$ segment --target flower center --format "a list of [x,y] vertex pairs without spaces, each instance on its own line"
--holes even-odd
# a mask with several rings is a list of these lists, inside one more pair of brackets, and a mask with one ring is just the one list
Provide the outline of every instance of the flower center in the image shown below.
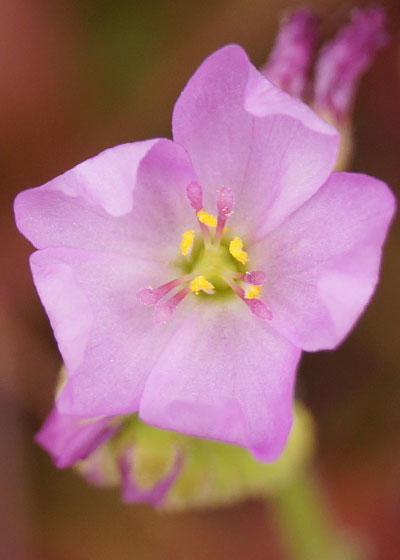
[[231,289],[224,278],[232,279],[236,273],[241,272],[239,263],[235,263],[225,243],[222,243],[218,246],[212,245],[208,247],[201,247],[190,266],[191,272],[197,276],[204,276],[213,286],[216,293],[222,293]]
[[[266,304],[259,297],[267,275],[262,271],[246,271],[246,265],[249,260],[241,239],[227,235],[226,221],[233,212],[235,203],[233,192],[227,187],[222,187],[217,194],[217,217],[206,212],[203,206],[202,187],[197,183],[190,183],[187,188],[187,197],[192,208],[195,212],[201,236],[196,238],[195,229],[183,232],[179,250],[184,259],[182,266],[183,275],[154,289],[150,287],[139,291],[136,295],[142,304],[154,306],[154,318],[156,322],[165,322],[172,314],[180,302],[190,293],[196,296],[202,295],[206,297],[231,293],[236,294],[246,303],[251,312],[261,319],[268,320],[272,318],[272,314]],[[165,296],[178,287],[179,288],[174,295],[165,300]]]

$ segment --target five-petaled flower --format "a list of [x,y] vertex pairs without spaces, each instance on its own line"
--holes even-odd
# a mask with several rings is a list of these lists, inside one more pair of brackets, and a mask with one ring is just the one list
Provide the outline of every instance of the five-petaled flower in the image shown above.
[[378,276],[382,244],[394,210],[394,198],[384,183],[372,177],[350,173],[331,173],[337,156],[338,133],[298,100],[276,88],[252,66],[242,48],[229,45],[210,56],[189,81],[176,104],[173,116],[173,140],[157,139],[116,146],[84,162],[41,187],[25,191],[17,197],[15,208],[18,227],[39,250],[31,256],[32,273],[41,299],[49,315],[69,377],[56,402],[60,413],[83,417],[110,416],[138,411],[143,421],[163,428],[244,445],[262,460],[277,458],[285,443],[292,423],[292,396],[296,366],[302,349],[312,351],[336,347],[351,329],[373,293]]

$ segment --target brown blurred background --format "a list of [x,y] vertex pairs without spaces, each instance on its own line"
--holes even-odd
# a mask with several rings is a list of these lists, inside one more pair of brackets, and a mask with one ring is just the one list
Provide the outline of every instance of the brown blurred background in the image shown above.
[[[45,454],[31,440],[50,407],[60,359],[47,319],[32,284],[27,260],[32,248],[17,231],[13,222],[12,199],[19,190],[42,183],[110,145],[157,136],[170,136],[170,115],[176,96],[203,58],[228,41],[243,44],[256,66],[264,62],[273,43],[282,13],[300,3],[283,0],[147,0],[0,0],[0,83],[1,177],[0,384],[0,558],[7,560],[120,560],[285,559],[268,504],[250,502],[217,511],[162,515],[145,506],[122,506],[117,492],[90,488],[71,471],[57,471]],[[398,221],[393,225],[385,253],[381,282],[373,302],[349,339],[336,351],[305,355],[299,372],[298,393],[315,415],[319,439],[316,467],[337,520],[367,540],[377,559],[390,560],[400,559],[400,298],[400,230]],[[398,195],[400,182],[400,2],[382,2],[388,9],[392,42],[378,57],[361,84],[354,111],[356,148],[352,168],[378,176],[389,183]],[[306,3],[321,14],[324,37],[330,37],[346,18],[349,7],[363,4],[355,1],[311,0]]]

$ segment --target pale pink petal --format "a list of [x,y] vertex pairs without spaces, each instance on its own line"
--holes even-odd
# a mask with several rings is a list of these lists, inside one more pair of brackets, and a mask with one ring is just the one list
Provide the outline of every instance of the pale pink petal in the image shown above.
[[282,450],[290,430],[292,419],[292,396],[295,370],[300,351],[276,333],[263,321],[255,317],[240,299],[233,297],[230,301],[198,305],[193,314],[184,320],[155,365],[146,384],[140,404],[139,414],[142,420],[154,425],[196,436],[226,441],[248,447],[262,460],[271,460],[277,457]]
[[49,452],[53,459],[57,467],[62,468],[70,466],[80,460],[85,458],[103,443],[111,437],[119,430],[120,426],[119,422],[113,422],[111,418],[104,417],[96,419],[82,419],[78,417],[62,414],[55,407],[53,409],[35,438],[36,442]]
[[193,214],[186,199],[186,185],[196,179],[188,155],[181,147],[166,139],[157,139],[148,141],[119,145],[85,161],[39,188],[30,189],[19,194],[15,202],[16,223],[22,233],[38,248],[65,246],[109,251],[165,259],[165,248],[169,246],[178,247],[182,232],[193,223]]
[[375,178],[360,174],[334,173],[318,193],[263,241],[250,249],[252,263],[266,271],[267,281],[263,288],[264,298],[273,313],[271,324],[295,344],[306,350],[312,351],[334,347],[346,336],[364,309],[374,291],[378,278],[381,256],[381,248],[396,205],[393,196],[385,184]]
[[200,182],[205,190],[205,201],[207,208],[215,205],[216,196],[215,191],[223,186],[233,189],[236,199],[235,212],[229,224],[248,241],[261,237],[279,223],[313,194],[327,178],[335,162],[338,142],[337,132],[311,111],[306,105],[275,87],[251,65],[245,52],[239,46],[231,45],[216,52],[203,63],[190,80],[176,103],[173,116],[173,138],[188,150]]
[[141,305],[136,296],[137,290],[146,286],[149,279],[159,281],[167,269],[163,269],[149,261],[140,260],[131,256],[65,248],[39,250],[31,256],[31,264],[34,280],[43,304],[48,314],[67,369],[68,381],[56,403],[61,412],[86,417],[132,412],[136,411],[146,377],[172,334],[185,308],[185,301],[181,304],[167,325],[156,325],[148,307]]

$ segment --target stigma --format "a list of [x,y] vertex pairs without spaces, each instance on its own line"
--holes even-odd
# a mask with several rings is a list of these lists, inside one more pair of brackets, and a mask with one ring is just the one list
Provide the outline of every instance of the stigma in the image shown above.
[[186,192],[188,201],[194,213],[194,219],[199,231],[194,228],[183,232],[179,246],[180,252],[181,266],[183,274],[155,288],[150,287],[137,291],[136,296],[143,305],[152,306],[154,310],[153,316],[156,323],[165,323],[184,299],[191,294],[199,298],[199,304],[205,303],[208,297],[230,297],[230,294],[241,299],[247,306],[250,312],[262,320],[272,320],[272,312],[261,298],[262,287],[267,279],[265,272],[260,270],[246,270],[250,259],[241,237],[228,235],[227,220],[234,213],[235,199],[233,192],[229,187],[223,186],[217,192],[216,215],[210,213],[204,208],[202,187],[198,182],[192,182],[187,187]]

